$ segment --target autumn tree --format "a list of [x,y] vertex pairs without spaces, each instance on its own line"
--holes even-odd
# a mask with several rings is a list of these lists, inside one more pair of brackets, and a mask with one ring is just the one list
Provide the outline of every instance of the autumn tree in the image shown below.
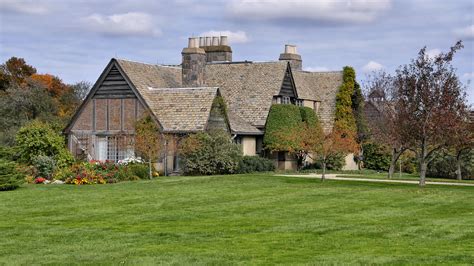
[[355,140],[354,132],[350,131],[346,131],[346,132],[334,129],[332,131],[324,135],[312,144],[311,151],[315,152],[319,157],[321,161],[322,167],[322,175],[321,180],[324,181],[325,180],[326,168],[329,158],[338,154],[343,153],[354,153],[358,151],[359,147],[358,143]]
[[135,152],[141,157],[147,161],[149,166],[149,178],[152,179],[152,162],[157,160],[161,154],[162,148],[163,137],[161,133],[160,134],[160,129],[155,120],[149,115],[147,115],[137,121],[135,125]]
[[370,137],[377,143],[384,145],[390,149],[391,158],[388,170],[388,178],[391,179],[395,171],[396,164],[400,157],[408,148],[405,141],[402,137],[401,130],[399,126],[399,120],[403,118],[395,107],[396,97],[397,95],[394,86],[394,78],[390,75],[382,71],[372,73],[365,82],[365,91],[370,94],[378,95],[369,102],[371,108],[375,109],[368,120],[368,125],[370,129]]
[[12,57],[4,63],[0,65],[0,91],[4,91],[8,88],[13,84],[21,85],[25,79],[36,73],[36,69],[33,67],[27,64],[23,58]]
[[458,120],[454,123],[452,131],[453,133],[448,140],[448,144],[449,148],[453,151],[456,164],[456,176],[458,180],[462,180],[462,174],[461,170],[462,158],[463,155],[469,153],[474,147],[474,121],[471,121],[470,113],[468,110],[464,110],[464,112],[459,113]]
[[429,57],[426,52],[426,47],[420,50],[416,59],[398,69],[394,78],[394,84],[396,92],[396,98],[395,107],[400,118],[397,123],[403,138],[411,149],[416,153],[418,159],[420,171],[420,186],[424,186],[428,164],[433,158],[434,153],[445,146],[453,135],[453,130],[459,114],[467,108],[466,104],[465,93],[461,84],[451,64],[454,54],[463,47],[460,40],[446,53],[442,53],[435,57]]

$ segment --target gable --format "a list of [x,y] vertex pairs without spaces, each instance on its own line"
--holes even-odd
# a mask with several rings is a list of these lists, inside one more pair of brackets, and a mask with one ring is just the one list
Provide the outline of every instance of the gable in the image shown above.
[[285,74],[280,91],[278,95],[281,96],[286,96],[292,98],[297,98],[297,95],[294,83],[291,72],[290,73],[290,68],[288,67],[285,73]]
[[101,83],[92,98],[136,98],[135,94],[128,84],[127,82],[118,69],[116,65],[113,65]]

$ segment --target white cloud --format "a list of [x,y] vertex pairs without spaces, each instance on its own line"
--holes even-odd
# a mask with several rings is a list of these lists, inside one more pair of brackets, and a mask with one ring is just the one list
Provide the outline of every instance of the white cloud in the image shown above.
[[463,78],[468,79],[474,79],[474,72],[469,72],[471,73],[465,73],[463,74]]
[[433,49],[426,51],[425,55],[429,57],[427,58],[433,59],[437,56],[441,54],[441,50],[436,48],[434,49]]
[[459,28],[454,31],[456,35],[460,38],[464,40],[474,40],[474,24],[463,28]]
[[362,68],[363,72],[367,73],[371,72],[378,71],[384,68],[385,67],[381,64],[377,62],[374,61],[370,61]]
[[21,13],[30,14],[44,14],[48,12],[48,7],[44,4],[40,3],[40,1],[23,0],[0,0],[0,9],[10,11]]
[[381,13],[391,8],[391,0],[329,0],[307,1],[300,0],[296,1],[288,0],[233,0],[228,7],[231,13],[239,17],[244,16],[251,19],[305,19],[330,23],[364,23],[373,21]]
[[304,67],[303,70],[313,72],[326,72],[330,70],[326,67],[320,67],[316,66],[318,67]]
[[130,13],[116,14],[108,16],[97,14],[93,14],[82,19],[83,23],[89,30],[109,35],[124,35],[157,36],[161,35],[161,31],[157,28],[154,25],[152,16],[146,13],[136,12],[128,12]]
[[242,31],[230,31],[226,30],[222,31],[212,30],[210,31],[204,32],[199,36],[228,36],[229,42],[232,43],[245,43],[249,41],[249,39],[247,36],[246,32]]

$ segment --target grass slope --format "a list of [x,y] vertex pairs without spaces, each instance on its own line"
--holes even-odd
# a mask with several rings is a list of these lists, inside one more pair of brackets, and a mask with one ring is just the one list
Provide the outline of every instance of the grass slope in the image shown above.
[[157,180],[130,182],[108,185],[74,186],[70,185],[56,186],[30,185],[14,191],[0,193],[0,264],[36,264],[40,263],[69,264],[229,264],[233,263],[256,264],[292,263],[345,264],[389,263],[398,264],[474,264],[474,188],[465,187],[428,187],[421,189],[414,185],[381,184],[329,181],[322,183],[318,180],[262,175],[238,175],[207,177],[168,177]]

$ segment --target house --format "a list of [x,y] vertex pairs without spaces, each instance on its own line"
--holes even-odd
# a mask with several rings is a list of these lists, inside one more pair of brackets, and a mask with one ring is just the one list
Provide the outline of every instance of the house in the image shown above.
[[[189,38],[188,46],[182,50],[182,61],[180,65],[157,65],[112,58],[65,130],[70,151],[76,156],[86,156],[90,159],[116,161],[133,155],[134,122],[146,113],[150,113],[164,134],[175,136],[181,136],[217,127],[228,130],[235,142],[242,144],[243,155],[262,155],[266,120],[272,104],[293,104],[312,108],[318,115],[326,133],[333,128],[336,94],[342,81],[342,71],[328,72],[311,72],[302,70],[302,59],[293,45],[286,45],[278,61],[258,62],[246,61],[236,62],[232,61],[232,50],[228,43],[226,36],[212,37]],[[159,167],[171,171],[179,171],[179,156],[175,148],[178,140],[168,142]],[[290,169],[296,166],[295,159],[288,155],[269,154],[280,169]],[[215,104],[218,97],[222,97],[227,107],[224,116],[222,111],[224,107]]]

